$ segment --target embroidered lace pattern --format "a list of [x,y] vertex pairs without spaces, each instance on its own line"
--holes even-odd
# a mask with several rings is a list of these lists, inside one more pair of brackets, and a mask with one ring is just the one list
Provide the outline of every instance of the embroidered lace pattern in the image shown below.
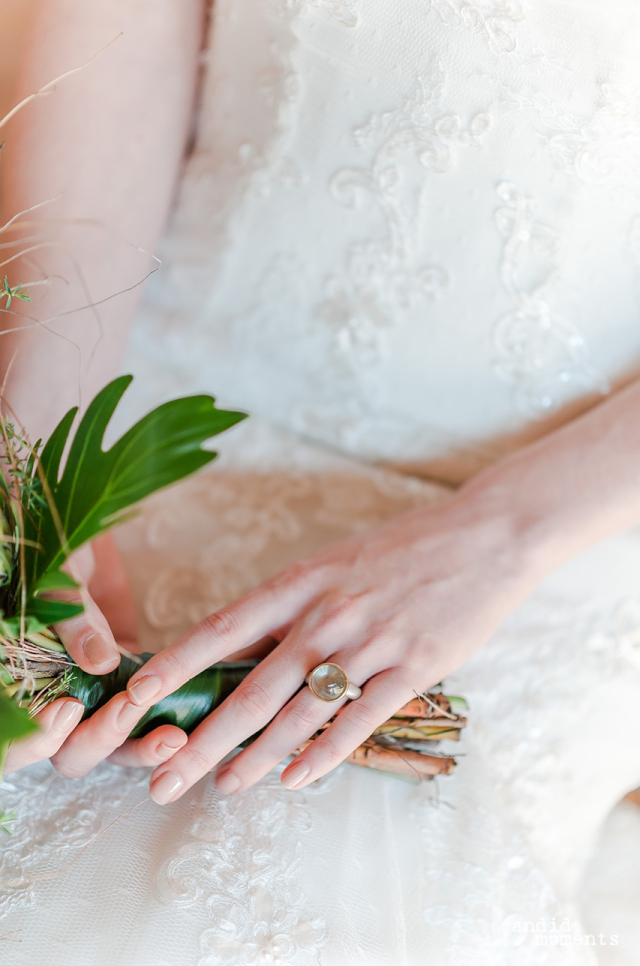
[[[219,0],[212,22],[198,136],[185,172],[173,227],[165,244],[166,281],[155,280],[138,328],[133,359],[150,385],[214,387],[223,399],[364,458],[437,463],[446,477],[461,478],[454,453],[473,467],[496,457],[503,435],[514,446],[533,418],[559,413],[577,398],[600,393],[639,356],[637,271],[628,254],[632,221],[637,215],[638,96],[640,81],[620,17],[607,33],[593,11],[552,16],[525,0],[400,0],[393,24],[383,0],[270,0],[255,9]],[[337,63],[351,67],[338,84],[345,97],[334,95]],[[279,390],[264,394],[263,385],[277,371]],[[597,35],[600,62],[588,54]],[[460,338],[474,353],[459,354]]]
[[568,320],[559,317],[553,307],[552,295],[556,272],[555,258],[558,246],[557,232],[537,219],[537,203],[517,185],[503,181],[497,188],[497,195],[504,204],[495,211],[495,226],[504,240],[500,272],[502,285],[514,302],[514,309],[504,315],[496,322],[494,336],[496,352],[495,367],[499,374],[514,384],[518,405],[526,412],[536,414],[549,409],[576,382],[585,389],[605,394],[609,388],[606,379],[596,371],[590,363],[587,345],[578,328]]

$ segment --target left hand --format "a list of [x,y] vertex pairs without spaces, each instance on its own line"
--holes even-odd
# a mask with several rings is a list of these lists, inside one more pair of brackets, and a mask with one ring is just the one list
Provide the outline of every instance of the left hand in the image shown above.
[[415,695],[437,684],[483,645],[501,622],[538,583],[520,540],[517,523],[502,500],[484,499],[482,490],[462,491],[445,501],[407,513],[373,531],[330,545],[272,578],[236,602],[208,616],[178,642],[152,658],[128,683],[129,700],[146,709],[216,661],[249,655],[267,635],[279,642],[226,700],[194,731],[186,745],[151,775],[151,796],[160,805],[178,798],[244,740],[271,722],[262,735],[219,771],[216,787],[227,794],[247,789],[319,729],[347,700],[324,702],[302,685],[306,674],[322,661],[340,664],[352,682],[363,687],[362,697],[349,703],[338,719],[284,770],[281,781],[288,787],[301,788],[338,765],[384,721]]
[[[76,778],[86,774],[105,757],[119,765],[138,766],[156,765],[168,759],[188,740],[183,730],[171,725],[161,725],[142,738],[129,739],[128,735],[141,716],[140,710],[126,700],[126,694],[122,694],[78,725],[83,708],[75,699],[59,699],[36,716],[42,730],[10,748],[10,767],[15,768],[28,761],[51,757],[52,764],[62,775]],[[120,651],[135,653],[139,651],[134,604],[123,562],[110,532],[96,538],[89,547],[84,547],[74,555],[73,575],[85,585],[78,597],[86,606],[83,613],[62,623],[56,628],[65,646],[76,662],[89,673],[100,674],[114,670],[120,660]],[[61,731],[61,722],[67,723],[68,717],[58,713],[60,704],[69,709],[79,709],[79,714],[66,731]],[[68,592],[67,599],[75,599],[76,592]]]

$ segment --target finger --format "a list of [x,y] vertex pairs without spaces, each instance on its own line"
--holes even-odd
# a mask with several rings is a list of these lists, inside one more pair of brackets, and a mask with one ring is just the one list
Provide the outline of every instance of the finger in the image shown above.
[[271,580],[231,605],[208,616],[174,644],[154,656],[128,683],[127,690],[131,701],[144,707],[150,706],[176,690],[194,676],[213,664],[273,633],[275,629],[291,621],[305,603],[310,593],[309,587],[302,581],[293,580],[285,588]]
[[229,765],[224,765],[216,775],[216,788],[224,794],[242,792],[259,780],[303,742],[307,740],[348,702],[346,698],[330,702],[326,702],[316,697],[306,686],[290,700],[276,716],[265,732],[235,757]]
[[196,728],[185,747],[174,756],[169,767],[158,770],[151,776],[151,797],[159,804],[164,804],[177,798],[202,777],[241,742],[265,726],[282,706],[301,685],[305,674],[304,666],[287,656],[289,651],[281,644],[277,657],[275,651],[262,661],[207,719]]
[[[210,716],[196,728],[185,747],[171,762],[171,767],[158,769],[151,777],[151,797],[160,804],[174,801],[244,740],[264,728],[303,685],[306,673],[327,657],[329,642],[333,645],[341,631],[336,625],[320,625],[309,637],[303,620],[276,650],[266,657]],[[335,712],[340,702],[325,703],[313,696],[308,688],[304,688],[318,704],[312,718],[306,719],[303,713],[298,725],[298,734],[311,727],[310,735]],[[271,741],[274,722],[267,729],[260,748],[272,765],[290,753],[308,734],[298,740],[289,736],[285,749],[281,751],[283,740],[279,726],[275,750],[270,750],[266,743]],[[354,681],[363,680],[370,672],[366,665],[372,661],[363,649],[353,650],[351,670],[346,672]],[[350,633],[350,625],[346,623],[341,633]],[[327,626],[331,629],[327,636]]]
[[301,789],[337,766],[371,735],[376,728],[390,717],[415,694],[406,680],[406,675],[399,668],[392,668],[377,674],[364,685],[361,697],[349,703],[332,724],[286,767],[281,776],[281,782],[290,789]]
[[[244,750],[218,772],[215,785],[224,793],[241,792],[267,774],[276,764],[289,755],[327,722],[349,702],[347,698],[327,702],[316,697],[309,687],[305,687],[283,707],[263,733]],[[324,660],[337,664],[345,670],[350,683],[360,685],[388,667],[389,643],[385,635],[367,636],[363,643],[336,651]]]
[[180,729],[171,725],[163,725],[141,738],[127,740],[108,757],[110,762],[123,766],[154,766],[161,762],[166,761],[185,745],[188,739],[186,734]]
[[115,669],[120,661],[120,654],[113,634],[105,617],[86,591],[81,589],[55,593],[55,599],[82,604],[85,610],[81,613],[58,624],[54,628],[71,657],[86,673],[103,674]]
[[76,699],[62,698],[53,702],[33,717],[41,729],[37,732],[12,744],[8,751],[4,771],[7,775],[27,765],[47,759],[56,753],[79,722],[85,707]]
[[80,777],[85,775],[101,761],[111,755],[127,738],[129,734],[146,711],[128,702],[126,691],[115,697],[78,726],[58,752],[52,758],[52,764],[62,774],[68,777]]

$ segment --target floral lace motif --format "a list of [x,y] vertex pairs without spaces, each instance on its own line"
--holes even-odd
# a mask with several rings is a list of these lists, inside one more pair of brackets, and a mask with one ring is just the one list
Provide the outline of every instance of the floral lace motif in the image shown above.
[[576,113],[547,95],[524,91],[512,91],[505,95],[504,106],[531,117],[541,143],[558,168],[588,184],[605,188],[628,203],[629,197],[637,201],[640,195],[637,173],[640,162],[640,91],[631,89],[623,84],[602,81],[598,84],[594,107],[590,112]]
[[95,769],[89,777],[77,783],[58,776],[48,764],[44,764],[3,779],[1,790],[2,808],[16,815],[11,836],[3,836],[0,858],[0,912],[7,913],[13,908],[22,909],[38,903],[38,884],[61,875],[104,828],[121,813],[126,803],[133,805],[130,794],[138,792],[138,799],[142,800],[147,791],[147,771],[142,769],[126,769],[127,779],[123,781],[123,770],[104,764]]
[[328,775],[300,795],[293,796],[279,781],[281,767],[272,772],[247,794],[239,798],[222,797],[210,786],[206,802],[189,831],[190,841],[179,847],[177,854],[166,862],[158,874],[156,888],[161,900],[182,907],[203,904],[213,925],[201,933],[199,966],[236,966],[241,963],[269,966],[290,963],[300,966],[312,966],[320,963],[321,950],[327,939],[327,925],[321,918],[311,916],[296,885],[299,865],[298,846],[300,836],[308,832],[311,826],[308,798],[326,794],[335,779],[335,773]]
[[509,182],[501,182],[495,190],[504,204],[495,211],[495,225],[504,240],[500,268],[500,275],[503,287],[515,303],[514,309],[496,320],[493,337],[496,354],[494,365],[498,374],[513,384],[517,403],[523,411],[532,414],[543,413],[565,398],[567,391],[576,383],[588,390],[607,393],[608,383],[590,364],[587,344],[575,325],[557,315],[552,302],[558,237],[554,229],[537,219],[538,204],[518,186]]
[[437,11],[446,24],[454,26],[462,25],[476,33],[481,34],[493,51],[499,54],[514,52],[517,46],[517,39],[514,26],[525,19],[526,6],[523,0],[477,0],[428,0],[432,8]]
[[429,6],[438,13],[443,22],[449,26],[462,28],[480,36],[495,56],[507,56],[518,65],[537,70],[553,68],[567,70],[566,62],[543,47],[533,38],[525,40],[520,28],[532,9],[528,0],[427,0]]
[[325,300],[318,309],[318,318],[329,324],[335,333],[334,345],[338,363],[359,371],[379,362],[385,353],[384,331],[395,323],[409,306],[440,298],[452,283],[452,271],[442,265],[419,261],[428,214],[426,207],[428,174],[441,175],[450,170],[460,150],[481,145],[493,122],[488,112],[477,112],[466,120],[440,106],[446,81],[442,65],[438,64],[430,74],[418,78],[414,93],[395,109],[374,115],[351,132],[359,149],[373,149],[373,159],[367,167],[342,168],[333,175],[329,187],[333,199],[348,208],[356,208],[372,201],[381,216],[383,232],[379,239],[372,238],[353,243],[348,251],[344,273],[330,276],[325,283]]

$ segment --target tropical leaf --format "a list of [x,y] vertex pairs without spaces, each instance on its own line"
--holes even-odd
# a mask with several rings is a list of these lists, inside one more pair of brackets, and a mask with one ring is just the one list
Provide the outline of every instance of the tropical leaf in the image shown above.
[[41,598],[43,576],[49,581],[72,552],[121,519],[124,511],[151,493],[188,475],[213,460],[217,454],[202,448],[202,443],[245,418],[246,414],[216,409],[213,397],[204,394],[171,400],[146,415],[106,451],[102,449],[104,435],[115,409],[133,377],[122,376],[107,385],[90,404],[76,431],[62,473],[60,466],[75,414],[75,409],[66,414],[42,450],[39,469],[44,477],[45,499],[43,507],[25,523],[25,537],[38,547],[25,546],[27,580],[30,594],[28,612],[39,618],[44,614],[43,605],[52,603]]

